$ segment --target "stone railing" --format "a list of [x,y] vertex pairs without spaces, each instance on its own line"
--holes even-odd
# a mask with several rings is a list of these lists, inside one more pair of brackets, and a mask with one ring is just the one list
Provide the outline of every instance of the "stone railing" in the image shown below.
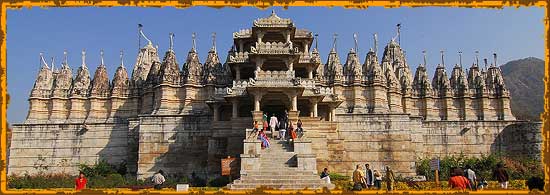
[[259,70],[261,71],[255,71],[256,79],[257,80],[279,80],[283,79],[286,80],[293,79],[295,76],[295,72],[294,70],[290,71],[291,70],[285,71],[263,71]]
[[291,43],[275,42],[256,42],[256,43],[255,47],[251,47],[251,53],[264,54],[293,54],[294,50]]
[[214,96],[218,97],[222,97],[228,95],[232,93],[232,89],[228,87],[217,87],[214,92]]
[[314,62],[314,60],[313,56],[307,53],[300,52],[299,61],[299,63],[310,63]]
[[261,19],[254,20],[253,25],[255,27],[292,27],[293,25],[292,21],[289,19],[284,19],[276,17],[272,17],[274,18],[259,18]]
[[247,38],[251,37],[252,33],[251,29],[242,29],[237,32],[234,32],[233,34],[233,38]]
[[228,88],[227,93],[229,95],[233,95],[238,96],[246,94],[246,87],[250,86],[250,85],[249,81],[245,80],[239,80],[237,81],[233,81],[233,86],[230,88]]
[[333,88],[331,87],[319,87],[318,89],[317,87],[319,94],[324,95],[329,95],[333,94]]
[[229,54],[229,63],[244,63],[249,62],[249,57],[248,55],[249,53],[245,51],[246,52],[233,52]]
[[303,86],[307,88],[313,88],[315,87],[315,83],[316,83],[314,79],[300,79],[299,82],[300,86]]

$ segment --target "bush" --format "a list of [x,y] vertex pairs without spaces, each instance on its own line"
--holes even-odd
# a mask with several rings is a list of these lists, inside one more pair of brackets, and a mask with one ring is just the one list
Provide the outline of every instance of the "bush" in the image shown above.
[[208,186],[213,187],[224,187],[228,184],[230,183],[229,177],[225,176],[221,176],[211,180],[208,182]]
[[[508,172],[511,180],[525,180],[536,175],[542,177],[543,170],[540,161],[529,159],[514,159],[500,156],[496,154],[492,154],[487,156],[475,157],[466,157],[462,154],[457,156],[447,156],[440,159],[440,181],[449,180],[450,167],[464,167],[469,164],[475,172],[478,179],[483,178],[487,180],[492,180],[492,173],[498,163],[503,163]],[[429,165],[431,158],[427,158],[425,159],[419,159],[416,164],[416,171],[418,175],[425,175],[428,181],[435,181],[434,171],[431,171]]]
[[333,181],[348,181],[352,178],[350,176],[342,175],[335,173],[330,173],[329,176],[332,182]]
[[528,187],[529,190],[532,190],[537,189],[541,191],[544,191],[544,186],[545,184],[543,179],[539,177],[531,177],[525,182]]
[[114,174],[125,175],[126,173],[126,163],[122,162],[118,165],[109,164],[109,163],[103,160],[101,160],[92,165],[80,164],[80,169],[78,170],[84,173],[86,177],[91,177],[100,176],[105,177],[109,175]]
[[121,175],[117,173],[113,173],[106,176],[98,176],[88,177],[88,182],[87,187],[90,188],[113,188],[120,187],[126,184],[125,180]]
[[74,184],[74,179],[71,175],[65,174],[52,174],[48,175],[44,174],[30,175],[26,174],[21,176],[12,175],[8,177],[8,188],[23,189],[36,189],[59,188],[74,188],[75,182]]

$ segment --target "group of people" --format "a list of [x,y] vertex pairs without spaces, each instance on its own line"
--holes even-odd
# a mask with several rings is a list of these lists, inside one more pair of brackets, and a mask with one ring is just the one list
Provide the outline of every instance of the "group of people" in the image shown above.
[[389,191],[393,190],[396,181],[395,176],[392,169],[388,166],[386,166],[385,176],[382,177],[382,173],[375,169],[371,169],[369,164],[365,164],[365,171],[363,172],[361,165],[357,165],[352,177],[354,185],[353,190],[371,189],[375,189],[380,190],[381,186],[382,178],[386,179],[385,180],[387,189]]
[[[159,190],[163,187],[162,186],[166,180],[164,176],[164,172],[161,170],[160,170],[157,172],[152,176],[151,181],[154,185],[154,189]],[[79,175],[75,180],[75,190],[81,190],[85,189],[88,181],[86,177],[85,176],[84,172],[80,171]]]
[[[303,135],[302,121],[299,118],[296,123],[296,129],[293,121],[288,119],[288,111],[285,110],[284,115],[278,118],[274,113],[269,119],[267,113],[263,113],[262,124],[262,128],[260,128],[259,123],[256,119],[253,124],[253,129],[251,133],[248,137],[251,137],[257,135],[258,139],[261,140],[262,148],[269,148],[270,144],[269,139],[266,133],[267,131],[271,132],[271,139],[277,139],[286,141],[289,140],[291,141]],[[278,134],[274,133],[278,130]],[[286,134],[288,130],[288,135]]]
[[[464,172],[461,168],[455,167],[451,168],[450,171],[449,186],[454,189],[469,190],[475,190],[482,189],[488,186],[487,182],[484,177],[478,178],[476,176],[475,171],[473,171],[470,165],[466,165]],[[508,189],[508,182],[509,178],[508,174],[503,165],[499,162],[493,172],[493,178],[499,182],[500,188],[504,189]]]

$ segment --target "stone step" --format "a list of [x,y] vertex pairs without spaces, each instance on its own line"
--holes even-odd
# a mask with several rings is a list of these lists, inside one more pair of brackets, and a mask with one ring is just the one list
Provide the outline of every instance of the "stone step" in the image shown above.
[[[297,180],[304,179],[316,178],[320,178],[320,176],[318,175],[311,175],[307,174],[309,175],[272,175],[268,177],[271,179],[287,179],[292,178]],[[243,180],[252,180],[265,179],[266,176],[250,175],[245,175],[241,176],[242,181]]]
[[[289,167],[284,170],[272,170],[252,171],[247,171],[247,176],[262,176],[281,175],[286,175],[290,176],[297,175],[314,175],[318,174],[311,171],[305,171],[297,170],[296,171],[297,167]],[[267,169],[269,168],[264,168]]]
[[291,179],[281,180],[273,179],[269,179],[249,180],[235,180],[234,184],[267,184],[265,185],[274,184],[294,184],[298,183],[302,185],[308,185],[323,184],[324,182],[323,180],[319,179],[315,178],[317,179],[303,179],[299,180]]
[[283,185],[281,184],[277,185],[277,184],[264,185],[256,184],[230,184],[230,190],[234,190],[255,189],[261,187],[272,188],[282,190],[298,190],[307,188],[308,189],[321,189],[324,187],[328,187],[329,189],[333,189],[335,185],[325,184],[308,185],[294,184]]

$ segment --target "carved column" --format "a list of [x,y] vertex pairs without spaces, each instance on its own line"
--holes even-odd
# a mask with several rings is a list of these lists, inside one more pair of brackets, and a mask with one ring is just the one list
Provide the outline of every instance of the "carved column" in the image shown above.
[[219,109],[220,105],[218,104],[214,104],[212,105],[213,107],[213,121],[219,121]]
[[238,118],[238,99],[234,98],[235,99],[231,99],[232,105],[232,118]]
[[312,99],[311,102],[312,113],[311,117],[318,117],[318,103],[317,99]]
[[260,31],[257,31],[257,41],[258,43],[262,43],[262,39],[264,35],[264,32]]
[[239,40],[239,52],[244,52],[244,44],[242,40]]
[[235,80],[238,81],[242,78],[241,77],[240,66],[237,64],[235,66],[235,75],[236,73]]

